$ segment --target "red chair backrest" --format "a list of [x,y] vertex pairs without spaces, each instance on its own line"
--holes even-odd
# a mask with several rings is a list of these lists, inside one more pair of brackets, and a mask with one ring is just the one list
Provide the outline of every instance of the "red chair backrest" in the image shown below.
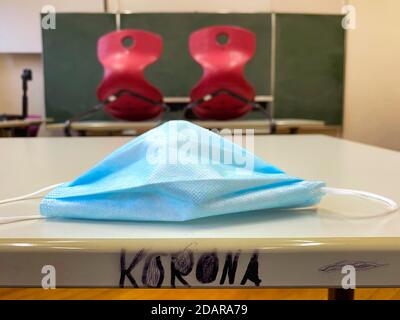
[[[189,49],[192,56],[203,68],[203,76],[192,90],[190,96],[192,102],[198,100],[207,95],[223,89],[229,90],[251,101],[255,99],[255,92],[252,86],[244,77],[244,65],[251,59],[254,54],[256,46],[256,39],[254,33],[248,30],[234,26],[214,26],[195,31],[190,35],[189,44]],[[239,117],[250,111],[253,107],[227,94],[223,93],[210,100],[203,103],[193,108],[193,112],[199,119],[208,119],[225,120]],[[228,41],[224,44],[220,43],[219,39],[223,35]]]
[[[160,57],[162,50],[162,38],[158,35],[147,31],[131,29],[127,29],[108,33],[101,37],[98,41],[97,55],[100,62],[104,68],[104,74],[103,79],[97,89],[97,98],[102,101],[122,90],[129,90],[149,99],[162,102],[162,95],[159,90],[150,84],[144,77],[144,70],[148,65],[153,63]],[[160,114],[163,110],[160,105],[155,105],[136,97],[124,94],[114,101],[107,104],[105,110],[114,117],[125,120],[138,121],[153,118]]]

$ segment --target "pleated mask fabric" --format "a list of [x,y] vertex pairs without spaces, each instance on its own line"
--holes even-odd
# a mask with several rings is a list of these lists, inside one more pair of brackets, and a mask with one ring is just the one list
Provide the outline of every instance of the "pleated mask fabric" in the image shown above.
[[135,221],[183,221],[212,216],[236,213],[244,214],[249,211],[268,209],[309,207],[318,203],[324,194],[323,188],[325,184],[320,181],[308,181],[289,175],[236,144],[213,132],[186,121],[171,121],[159,126],[134,139],[112,153],[92,168],[73,181],[60,185],[44,197],[40,205],[41,215],[45,217],[102,220]]

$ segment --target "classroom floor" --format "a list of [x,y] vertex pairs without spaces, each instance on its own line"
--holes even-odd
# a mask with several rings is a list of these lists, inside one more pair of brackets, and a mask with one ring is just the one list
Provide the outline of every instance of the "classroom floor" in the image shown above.
[[[144,300],[159,299],[229,299],[258,300],[282,299],[285,300],[323,300],[327,299],[327,289],[58,289],[54,290],[34,289],[11,289],[0,289],[0,300],[15,299],[37,299],[41,300],[52,299],[107,299],[123,300],[140,299]],[[396,300],[400,299],[400,289],[356,289],[355,294],[355,299],[360,300]]]

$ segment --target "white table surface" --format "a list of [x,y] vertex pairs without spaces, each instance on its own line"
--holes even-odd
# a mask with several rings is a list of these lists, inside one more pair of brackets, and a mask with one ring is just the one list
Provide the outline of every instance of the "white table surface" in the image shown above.
[[[110,222],[45,220],[29,221],[12,224],[0,225],[0,238],[189,238],[318,238],[341,237],[400,237],[400,216],[399,212],[382,216],[372,216],[383,211],[383,207],[366,200],[326,196],[316,210],[292,211],[270,211],[223,216],[182,223]],[[400,202],[400,153],[339,139],[318,135],[306,135],[288,136],[255,136],[256,154],[292,175],[308,179],[325,181],[327,186],[358,189],[376,193]],[[28,193],[51,184],[72,180],[114,150],[128,141],[130,138],[110,137],[108,138],[72,138],[0,139],[1,160],[0,173],[0,198],[2,199]],[[29,215],[38,213],[39,199],[0,206],[0,216],[21,215]]]
[[[125,269],[142,249],[145,256],[132,272],[139,286],[153,286],[157,284],[143,279],[149,259],[159,258],[166,271],[161,286],[185,286],[178,280],[173,285],[171,268],[176,252],[193,252],[192,270],[185,278],[192,287],[204,287],[227,286],[231,287],[256,286],[255,281],[242,281],[253,256],[257,256],[258,274],[262,287],[340,287],[343,276],[341,270],[344,265],[352,265],[357,271],[357,287],[398,287],[400,283],[400,216],[399,212],[383,216],[370,217],[384,208],[367,201],[326,196],[316,210],[246,213],[217,217],[182,223],[137,223],[47,220],[28,221],[0,226],[0,286],[9,287],[41,286],[43,265],[50,265],[57,269],[57,287],[118,287],[122,276],[121,259],[126,256]],[[400,153],[320,135],[289,135],[285,136],[255,136],[255,153],[290,174],[307,179],[324,180],[328,186],[359,189],[380,194],[400,203]],[[0,198],[7,198],[31,192],[45,186],[73,179],[130,139],[121,137],[93,138],[22,138],[0,139]],[[196,273],[203,255],[214,251],[219,259],[218,277],[205,283],[200,281]],[[0,206],[0,216],[37,214],[40,199]],[[231,252],[240,256],[234,282],[222,281],[222,270]],[[126,278],[121,285],[128,288],[133,285]]]

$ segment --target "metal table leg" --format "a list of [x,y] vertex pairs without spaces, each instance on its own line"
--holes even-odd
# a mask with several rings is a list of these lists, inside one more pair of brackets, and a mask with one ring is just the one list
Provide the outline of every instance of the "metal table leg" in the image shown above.
[[328,291],[328,300],[354,300],[354,289],[350,289],[334,288],[329,288]]

